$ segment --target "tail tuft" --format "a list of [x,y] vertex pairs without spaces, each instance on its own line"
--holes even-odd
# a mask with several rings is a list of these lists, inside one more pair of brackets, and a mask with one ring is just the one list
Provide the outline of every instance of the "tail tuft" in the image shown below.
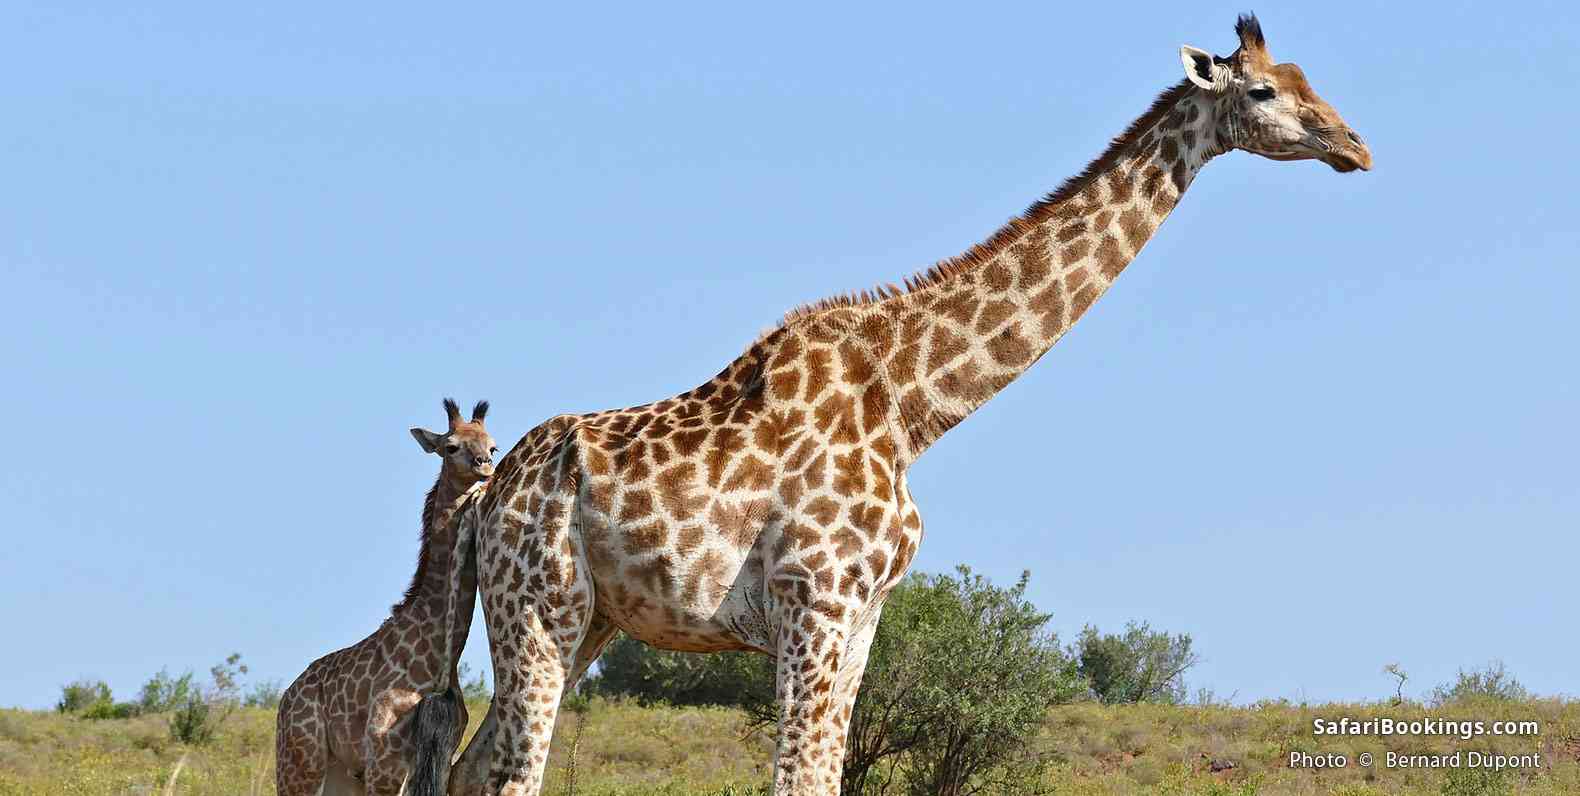
[[445,796],[452,754],[458,739],[458,692],[452,687],[442,693],[424,696],[417,708],[413,726],[416,745],[416,758],[412,766],[406,792],[410,796]]

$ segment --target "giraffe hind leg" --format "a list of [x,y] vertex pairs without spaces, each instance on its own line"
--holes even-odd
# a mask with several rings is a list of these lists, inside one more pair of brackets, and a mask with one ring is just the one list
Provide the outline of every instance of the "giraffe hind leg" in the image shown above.
[[593,622],[593,585],[573,520],[576,514],[580,473],[574,440],[567,442],[545,466],[556,468],[552,478],[529,479],[522,488],[536,492],[536,515],[529,518],[512,507],[518,504],[507,495],[500,499],[481,557],[480,584],[529,584],[528,588],[488,589],[485,601],[496,683],[493,707],[497,714],[497,730],[485,793],[500,796],[536,796],[540,793],[549,746],[563,690],[575,670],[579,651]]
[[276,791],[279,796],[317,796],[324,785],[330,762],[324,723],[320,707],[299,680],[283,693],[277,714],[276,751]]

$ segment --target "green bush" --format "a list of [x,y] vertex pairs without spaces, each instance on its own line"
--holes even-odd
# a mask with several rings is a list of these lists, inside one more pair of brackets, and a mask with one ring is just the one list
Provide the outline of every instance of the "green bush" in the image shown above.
[[115,719],[125,719],[132,718],[140,714],[138,704],[127,702],[117,703],[107,700],[97,702],[90,706],[81,713],[82,718],[92,720]]
[[1512,785],[1507,780],[1506,771],[1483,768],[1447,769],[1440,791],[1445,796],[1501,796],[1512,792]]
[[176,741],[192,745],[206,744],[213,739],[219,723],[216,719],[215,706],[205,699],[200,690],[194,690],[181,705],[171,713],[169,721],[170,734]]
[[166,669],[162,669],[142,685],[138,700],[138,704],[142,713],[164,713],[183,705],[194,689],[193,674],[189,671],[178,677],[172,677]]
[[742,707],[759,720],[773,721],[774,663],[768,656],[752,653],[697,654],[659,650],[622,634],[609,644],[600,659],[598,674],[587,681],[587,692],[609,697],[631,697],[643,705],[666,704],[685,706],[718,705]]
[[241,654],[234,653],[210,669],[212,684],[207,688],[189,683],[185,697],[170,714],[169,725],[171,737],[182,743],[197,745],[206,744],[214,738],[220,726],[241,705],[239,677],[247,672],[247,667],[240,663]]
[[[914,574],[892,591],[875,635],[861,689],[853,710],[843,777],[844,792],[856,794],[897,784],[910,794],[950,796],[978,791],[987,782],[1021,782],[1034,779],[1043,762],[1027,750],[1052,705],[1072,700],[1082,688],[1075,666],[1046,627],[1051,615],[1040,612],[1025,598],[1029,572],[1009,588],[999,588],[962,566],[955,576]],[[904,783],[889,783],[890,773],[903,770]]]
[[277,708],[280,702],[283,690],[281,682],[277,680],[269,680],[254,684],[248,691],[243,701],[244,705],[248,707]]
[[113,702],[111,690],[105,682],[80,679],[61,687],[62,695],[56,706],[57,713],[82,713],[102,703],[108,704]]
[[1122,635],[1100,634],[1095,627],[1087,626],[1071,652],[1094,697],[1105,704],[1152,702],[1178,704],[1184,701],[1186,691],[1183,674],[1200,660],[1191,650],[1192,642],[1190,635],[1175,635],[1152,631],[1147,623],[1130,622]]
[[1459,669],[1455,682],[1436,686],[1430,696],[1430,703],[1436,707],[1452,704],[1484,700],[1501,701],[1522,701],[1530,698],[1530,693],[1521,683],[1506,671],[1503,661],[1494,661],[1479,669],[1468,671]]

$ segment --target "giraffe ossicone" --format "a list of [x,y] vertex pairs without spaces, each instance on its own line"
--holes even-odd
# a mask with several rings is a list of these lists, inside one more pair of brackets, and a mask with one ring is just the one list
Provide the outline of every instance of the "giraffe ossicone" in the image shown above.
[[1293,65],[1274,63],[1255,17],[1242,17],[1235,28],[1241,46],[1227,58],[1183,47],[1184,80],[1170,88],[1083,171],[976,247],[894,288],[823,301],[795,311],[710,381],[674,398],[628,409],[555,417],[529,432],[503,460],[485,496],[467,513],[493,658],[497,692],[483,727],[460,759],[450,793],[538,794],[561,693],[582,675],[617,629],[657,647],[694,651],[752,650],[775,656],[780,712],[773,785],[777,794],[838,794],[847,726],[884,598],[906,572],[922,536],[922,522],[907,487],[906,470],[930,445],[1039,359],[1103,294],[1143,247],[1207,161],[1236,148],[1278,160],[1317,159],[1340,171],[1371,168],[1371,152]]
[[444,399],[448,428],[443,434],[416,427],[409,431],[424,451],[442,457],[441,469],[423,504],[421,549],[412,582],[385,622],[362,642],[318,658],[283,692],[277,716],[277,793],[281,796],[396,795],[425,752],[441,755],[446,765],[459,737],[421,738],[416,731],[418,704],[429,710],[436,691],[461,727],[467,722],[464,704],[450,692],[455,686],[455,663],[466,641],[474,603],[476,570],[454,557],[458,512],[481,497],[488,478],[494,473],[495,444],[484,425],[489,403],[480,400],[466,420],[454,400]]

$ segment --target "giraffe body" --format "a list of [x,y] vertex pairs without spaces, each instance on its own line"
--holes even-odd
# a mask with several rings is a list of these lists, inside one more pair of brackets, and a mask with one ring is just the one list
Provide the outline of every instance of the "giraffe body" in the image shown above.
[[884,597],[906,572],[922,536],[922,523],[906,484],[906,470],[932,443],[1034,363],[1088,310],[1143,247],[1206,161],[1235,147],[1280,159],[1319,158],[1340,172],[1370,166],[1370,152],[1299,76],[1271,63],[1254,19],[1240,20],[1241,49],[1226,60],[1182,50],[1187,80],[1168,90],[1085,171],[974,249],[896,287],[825,302],[796,311],[711,381],[674,398],[630,409],[556,417],[528,433],[502,461],[488,492],[467,514],[494,661],[496,695],[487,720],[461,759],[450,793],[538,794],[560,696],[587,668],[616,629],[662,648],[695,651],[752,650],[776,656],[780,718],[773,780],[777,794],[838,794],[846,730]]
[[[493,442],[481,423],[488,404],[479,402],[471,421],[463,421],[454,402],[446,401],[451,428],[444,436],[416,428],[411,431],[426,450],[442,454],[445,462],[424,506],[423,542],[416,575],[405,597],[379,629],[360,642],[317,659],[283,692],[277,719],[277,793],[283,796],[358,794],[389,796],[400,792],[418,751],[411,729],[411,714],[425,695],[456,683],[455,664],[467,638],[475,591],[475,567],[453,566],[458,511],[480,498],[492,469]],[[466,724],[465,704],[457,699],[460,727]],[[453,610],[458,621],[448,626],[445,619]]]

